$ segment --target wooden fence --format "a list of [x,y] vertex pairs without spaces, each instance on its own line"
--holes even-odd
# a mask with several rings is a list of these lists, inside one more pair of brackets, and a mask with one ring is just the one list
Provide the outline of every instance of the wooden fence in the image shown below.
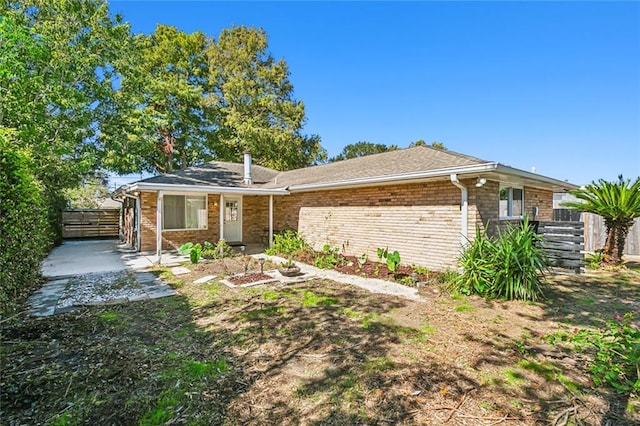
[[[606,230],[603,218],[600,216],[593,214],[583,214],[583,221],[585,225],[585,250],[591,252],[603,248],[606,238]],[[626,239],[624,254],[627,255],[640,255],[640,218],[638,218],[630,229]]]
[[75,238],[119,237],[119,231],[120,209],[84,209],[82,210],[66,210],[62,212],[62,233],[64,239]]
[[[589,213],[578,213],[574,210],[570,209],[554,209],[554,220],[560,220],[576,222],[580,221],[584,222],[584,250],[588,252],[593,252],[603,247],[606,239],[606,230],[603,218],[597,215]],[[626,239],[624,254],[629,255],[640,255],[640,218],[637,218]]]
[[567,271],[571,271],[579,274],[584,268],[584,224],[581,222],[562,222],[554,221],[552,222],[538,222],[538,233],[544,236],[544,241],[543,248],[552,263],[552,268]]

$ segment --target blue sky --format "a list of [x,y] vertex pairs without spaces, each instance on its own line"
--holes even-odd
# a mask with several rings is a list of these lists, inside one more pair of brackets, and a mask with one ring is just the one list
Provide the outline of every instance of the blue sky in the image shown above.
[[110,11],[122,14],[136,32],[152,33],[157,23],[173,25],[187,32],[198,30],[216,38],[222,28],[238,25],[262,27],[268,33],[270,53],[288,62],[296,98],[305,102],[307,117],[305,132],[319,134],[330,156],[337,155],[346,144],[364,141],[405,146],[414,140],[439,141],[451,150],[527,170],[535,166],[538,173],[579,184],[602,178],[613,181],[621,173],[630,178],[640,175],[640,2],[207,2],[110,1]]

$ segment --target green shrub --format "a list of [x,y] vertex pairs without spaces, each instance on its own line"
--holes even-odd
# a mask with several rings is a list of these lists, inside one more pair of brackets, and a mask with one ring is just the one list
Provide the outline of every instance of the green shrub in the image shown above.
[[500,233],[497,238],[492,238],[477,229],[476,238],[462,251],[459,261],[464,270],[453,283],[453,289],[464,294],[476,293],[486,297],[527,300],[536,301],[542,294],[542,279],[548,263],[546,256],[540,246],[541,238],[525,218],[521,226],[509,224],[506,231]]
[[220,239],[215,245],[207,241],[204,242],[202,253],[202,257],[206,259],[221,259],[229,257],[232,257],[235,253],[232,247],[228,245],[224,239]]
[[400,255],[397,250],[389,254],[388,248],[377,248],[377,255],[380,263],[385,262],[389,271],[396,275],[401,261]]
[[198,243],[199,244],[195,244],[188,242],[181,246],[178,250],[180,254],[184,255],[189,254],[191,263],[193,264],[197,264],[201,258],[202,252],[202,245]]
[[42,197],[40,183],[35,179],[28,152],[17,149],[8,131],[0,128],[0,315],[12,310],[23,289],[39,276],[40,264],[51,244],[51,236],[46,205]]
[[632,324],[633,316],[630,312],[623,316],[617,315],[615,320],[608,321],[604,329],[594,330],[582,330],[574,329],[573,334],[567,333],[557,333],[546,336],[546,340],[553,344],[559,341],[571,342],[577,345],[576,350],[581,350],[585,345],[596,349],[595,359],[589,364],[589,369],[592,375],[594,386],[609,385],[621,394],[640,394],[640,330]]
[[292,230],[287,230],[279,234],[275,234],[272,246],[265,251],[268,255],[295,255],[301,251],[309,247],[309,245],[300,234]]
[[323,247],[321,252],[315,253],[314,258],[314,266],[323,269],[330,269],[334,268],[337,264],[340,257],[338,248],[332,248],[330,245],[326,244]]

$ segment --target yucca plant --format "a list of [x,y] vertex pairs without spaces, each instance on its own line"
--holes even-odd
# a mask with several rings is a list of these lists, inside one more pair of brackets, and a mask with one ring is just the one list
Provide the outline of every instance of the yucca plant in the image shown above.
[[492,277],[494,272],[493,263],[493,254],[496,250],[494,241],[486,235],[486,231],[476,228],[476,232],[474,240],[469,242],[467,246],[462,252],[459,262],[464,272],[456,277],[451,284],[451,289],[467,295],[475,293],[485,295],[490,287],[493,279]]
[[606,239],[602,252],[604,256],[603,263],[616,264],[621,264],[628,232],[633,224],[635,218],[640,217],[640,176],[632,183],[630,179],[624,180],[621,174],[616,182],[609,182],[601,179],[582,188],[569,192],[583,201],[562,203],[565,207],[574,208],[579,211],[593,213],[603,217],[606,229]]
[[492,263],[494,268],[493,281],[489,292],[491,296],[509,299],[531,300],[535,301],[542,293],[542,281],[549,262],[541,246],[542,237],[536,232],[526,217],[521,226],[509,224],[506,231],[501,233],[495,244],[494,258]]
[[542,295],[542,282],[548,261],[540,245],[541,239],[526,218],[520,226],[509,224],[506,230],[496,238],[488,237],[484,231],[476,230],[475,238],[463,251],[459,259],[463,272],[456,279],[453,285],[454,289],[464,294],[476,293],[487,297],[526,300],[535,300]]

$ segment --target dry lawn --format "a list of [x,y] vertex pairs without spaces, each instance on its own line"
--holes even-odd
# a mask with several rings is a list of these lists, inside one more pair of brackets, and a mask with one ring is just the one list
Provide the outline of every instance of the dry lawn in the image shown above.
[[217,283],[191,284],[197,277],[243,270],[239,261],[198,264],[186,278],[158,271],[180,291],[177,297],[117,306],[84,308],[71,313],[40,320],[19,317],[2,324],[2,368],[0,414],[4,424],[204,424],[296,424],[307,425],[326,424],[539,425],[554,424],[613,425],[640,424],[640,403],[637,397],[628,399],[605,388],[593,389],[586,366],[592,353],[548,344],[543,336],[576,328],[597,327],[617,313],[640,312],[640,273],[631,270],[574,276],[556,276],[550,284],[545,301],[538,303],[488,301],[473,297],[453,297],[437,285],[423,289],[424,303],[373,294],[346,285],[317,280],[295,285],[274,284],[235,290]]

